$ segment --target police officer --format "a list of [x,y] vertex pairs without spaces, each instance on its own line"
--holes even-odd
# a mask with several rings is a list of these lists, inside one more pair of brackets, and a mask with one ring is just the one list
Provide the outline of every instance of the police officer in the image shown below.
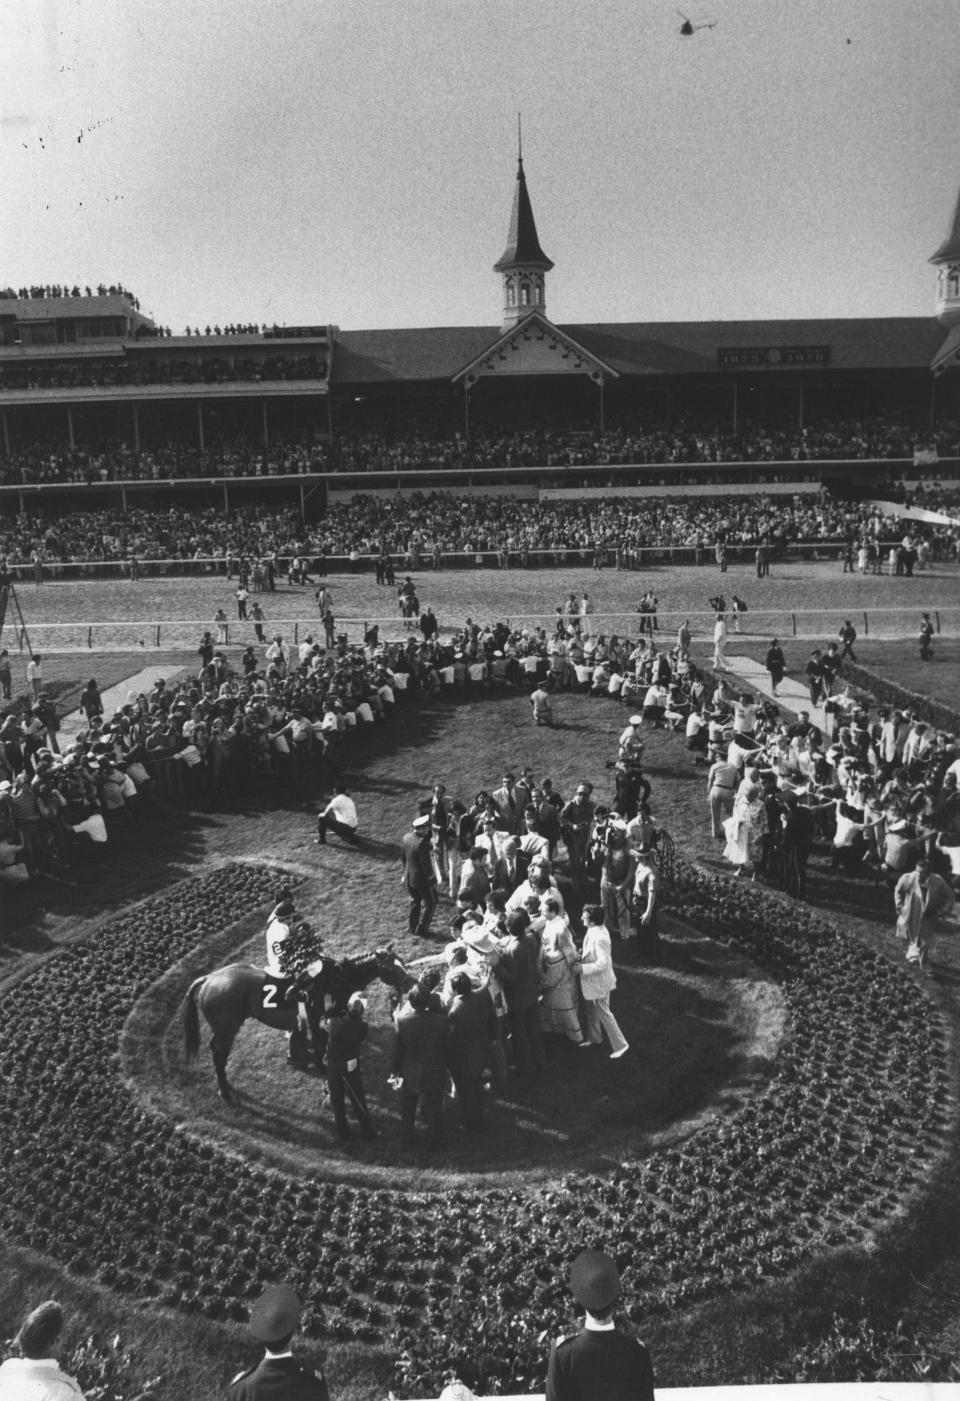
[[292,1338],[300,1322],[301,1303],[289,1284],[268,1286],[250,1310],[250,1331],[265,1347],[265,1356],[256,1367],[240,1373],[228,1388],[229,1401],[329,1401],[329,1390],[322,1372],[309,1370],[294,1360],[291,1351]]
[[654,1401],[654,1380],[650,1358],[644,1343],[618,1330],[613,1318],[620,1291],[619,1273],[613,1261],[602,1251],[588,1250],[577,1255],[570,1270],[570,1287],[576,1301],[586,1312],[584,1327],[579,1333],[561,1338],[552,1348],[548,1366],[545,1401],[592,1401],[601,1397],[606,1401]]

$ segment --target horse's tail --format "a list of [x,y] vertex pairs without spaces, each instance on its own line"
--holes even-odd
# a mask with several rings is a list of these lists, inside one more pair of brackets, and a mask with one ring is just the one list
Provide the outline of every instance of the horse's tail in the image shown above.
[[185,1054],[189,1057],[197,1056],[200,1045],[200,1038],[199,1017],[196,1000],[198,991],[205,980],[206,974],[193,982],[187,992],[183,1011],[184,1043]]

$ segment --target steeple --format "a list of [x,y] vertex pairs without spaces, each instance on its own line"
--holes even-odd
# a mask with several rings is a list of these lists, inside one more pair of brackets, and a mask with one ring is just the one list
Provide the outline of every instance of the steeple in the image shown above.
[[936,315],[941,324],[951,327],[960,323],[960,197],[959,195],[948,235],[929,261],[938,268]]
[[554,265],[541,249],[525,178],[518,118],[518,165],[513,204],[506,248],[493,269],[502,275],[504,291],[504,328],[514,325],[536,309],[545,315],[545,275]]

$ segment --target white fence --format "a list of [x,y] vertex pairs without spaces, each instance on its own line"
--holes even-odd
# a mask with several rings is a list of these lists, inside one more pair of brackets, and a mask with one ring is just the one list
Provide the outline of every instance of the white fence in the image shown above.
[[[3,644],[12,652],[50,654],[66,652],[145,652],[195,651],[203,631],[212,630],[218,648],[235,648],[258,644],[253,622],[232,620],[225,624],[220,641],[208,617],[189,619],[96,620],[87,622],[29,623],[25,634],[10,615]],[[738,641],[768,642],[774,636],[784,645],[791,641],[824,643],[837,638],[841,627],[849,618],[861,639],[903,640],[919,635],[920,605],[908,608],[873,608],[868,610],[784,609],[751,609],[739,617],[739,631],[732,613],[727,615],[730,646]],[[352,643],[362,642],[371,626],[378,627],[380,641],[401,641],[421,635],[416,625],[405,626],[395,613],[378,616],[337,618],[336,633]],[[712,642],[713,613],[658,612],[654,640],[663,651],[673,647],[678,626],[687,618],[696,643]],[[271,616],[262,626],[268,642],[278,631],[286,642],[298,645],[308,633],[323,646],[323,626],[316,615],[292,614],[286,617]],[[642,616],[632,612],[590,614],[589,633],[636,637]],[[545,628],[550,636],[556,627],[556,612],[546,611],[503,618],[511,628]],[[960,599],[956,607],[929,610],[936,634],[955,636],[960,629]],[[644,615],[644,624],[653,621],[652,615]]]

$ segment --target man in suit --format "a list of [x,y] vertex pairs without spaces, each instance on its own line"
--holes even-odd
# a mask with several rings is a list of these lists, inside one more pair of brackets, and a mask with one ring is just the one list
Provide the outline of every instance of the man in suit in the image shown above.
[[346,1015],[336,1010],[334,998],[328,994],[326,998],[326,1013],[323,1024],[328,1036],[326,1055],[326,1071],[329,1096],[339,1138],[344,1141],[349,1137],[350,1131],[347,1120],[346,1107],[348,1102],[364,1139],[373,1139],[375,1135],[368,1108],[359,1060],[360,1048],[367,1035],[367,1025],[364,1019],[366,1003],[358,991],[349,998]]
[[512,833],[516,831],[517,821],[518,805],[514,790],[516,781],[514,773],[507,773],[503,776],[501,786],[492,792],[491,796],[499,814],[501,826],[507,831]]
[[402,843],[401,859],[403,863],[402,883],[409,897],[409,909],[408,922],[410,933],[423,937],[428,935],[431,919],[437,903],[437,888],[431,858],[431,819],[429,815],[423,815],[414,820],[411,831],[405,834]]
[[450,985],[454,998],[447,1014],[447,1052],[450,1071],[453,1079],[463,1126],[469,1132],[476,1132],[483,1126],[483,1073],[491,1065],[493,1044],[497,1036],[497,1019],[493,1002],[486,988],[475,989],[468,973],[460,972],[453,976]]
[[300,1321],[301,1311],[300,1302],[290,1285],[269,1285],[250,1309],[250,1332],[265,1346],[265,1356],[257,1366],[239,1374],[228,1388],[228,1401],[329,1401],[329,1393],[326,1381],[321,1372],[302,1367],[292,1356],[291,1343]]
[[517,1072],[522,1075],[545,1068],[546,1060],[539,1020],[539,936],[532,928],[526,910],[520,907],[507,915],[507,937],[500,940],[501,958],[496,971],[507,995],[511,1053]]
[[400,1091],[401,1137],[406,1146],[413,1146],[416,1115],[419,1107],[426,1129],[428,1146],[434,1148],[440,1144],[441,1116],[446,1074],[447,1025],[443,1013],[433,1010],[430,994],[418,984],[409,993],[407,1004],[396,1016],[396,1035],[390,1063],[391,1081]]
[[606,1401],[654,1401],[654,1378],[649,1354],[643,1343],[616,1328],[614,1316],[620,1291],[619,1273],[613,1261],[601,1251],[587,1250],[576,1256],[570,1271],[570,1287],[576,1301],[585,1310],[585,1323],[581,1332],[558,1339],[551,1350],[546,1383],[545,1401],[591,1401],[602,1397]]

